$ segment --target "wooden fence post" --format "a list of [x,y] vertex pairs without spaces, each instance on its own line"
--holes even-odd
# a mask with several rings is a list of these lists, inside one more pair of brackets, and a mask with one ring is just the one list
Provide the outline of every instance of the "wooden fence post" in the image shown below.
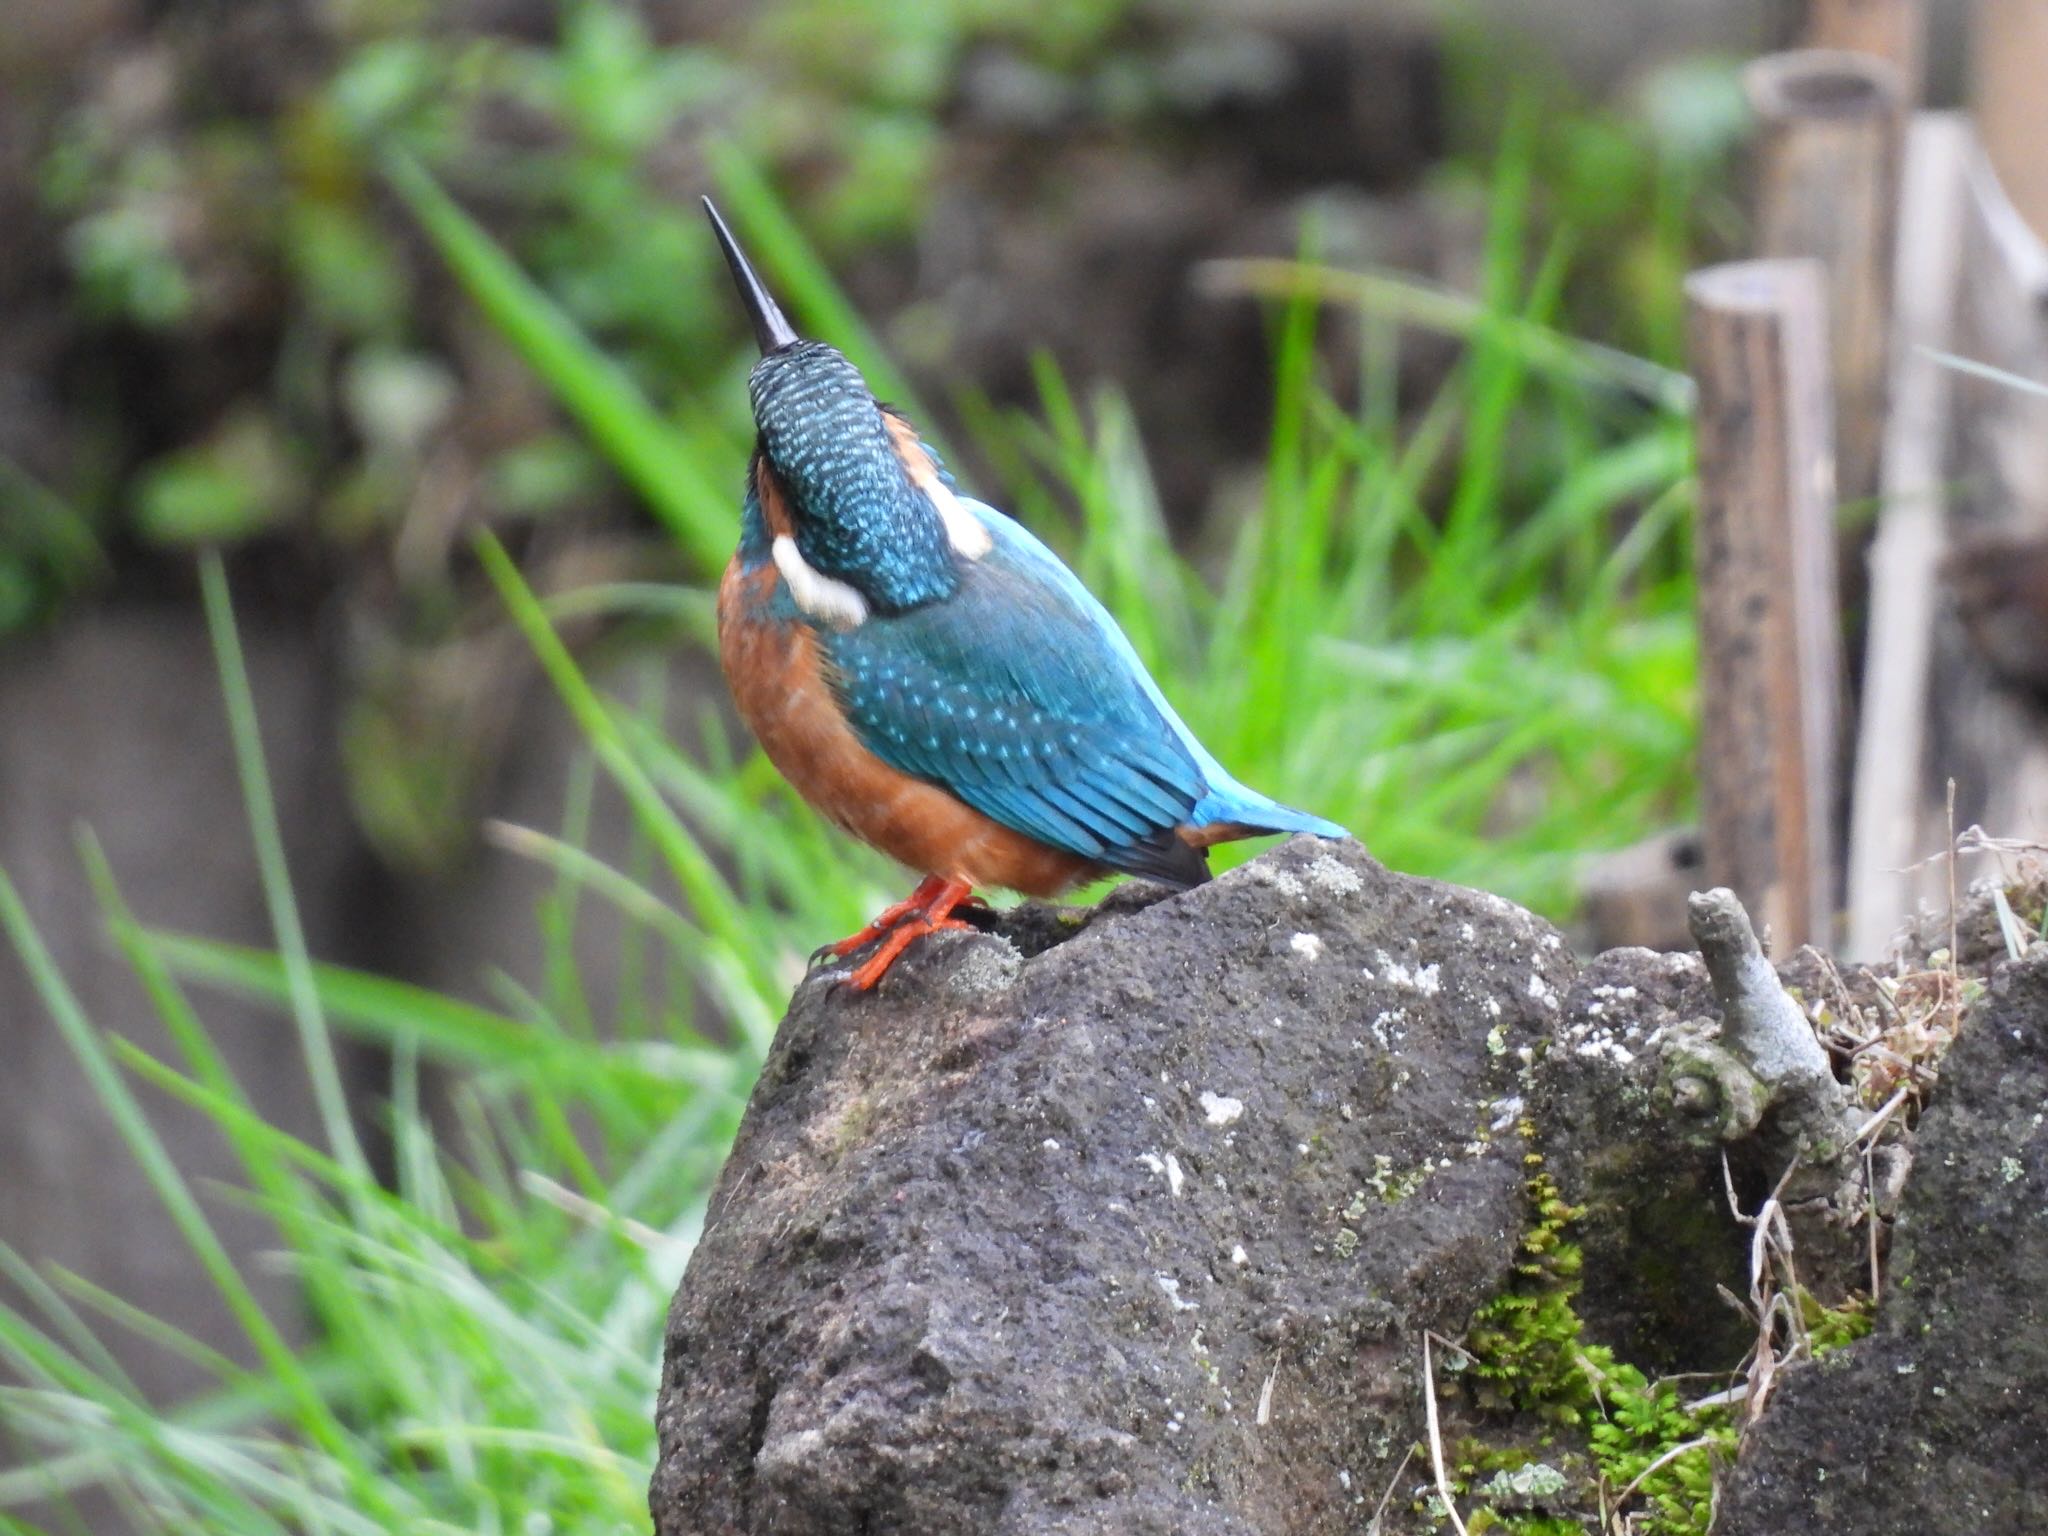
[[1946,872],[1924,861],[1939,848],[1940,823],[1929,819],[1938,785],[1930,774],[1928,724],[1939,591],[1931,575],[1940,565],[1946,537],[1953,374],[1931,353],[1953,351],[1957,285],[1961,270],[1966,167],[1974,151],[1968,124],[1955,114],[1918,115],[1910,130],[1901,198],[1897,340],[1879,519],[1869,556],[1868,618],[1851,810],[1845,951],[1850,959],[1879,962],[1919,898],[1936,896]]
[[2038,238],[2048,241],[2048,0],[1977,0],[1972,13],[1974,107],[1981,139],[2007,197]]
[[1927,23],[1926,0],[1810,0],[1802,36],[1805,47],[1867,54],[1885,60],[1897,70],[1905,103],[1910,109],[1922,96],[1925,67]]
[[1699,501],[1696,535],[1702,698],[1702,826],[1707,882],[1732,887],[1768,927],[1774,954],[1830,939],[1835,901],[1835,816],[1841,672],[1833,524],[1835,506],[1824,277],[1815,261],[1779,259],[1729,264],[1698,272],[1688,280],[1689,352],[1699,391],[1697,410]]
[[1748,65],[1743,79],[1758,120],[1756,242],[1761,257],[1816,257],[1826,266],[1839,495],[1845,502],[1866,502],[1878,494],[1888,387],[1898,196],[1906,97],[1896,68],[1867,54],[1807,49],[1767,56]]

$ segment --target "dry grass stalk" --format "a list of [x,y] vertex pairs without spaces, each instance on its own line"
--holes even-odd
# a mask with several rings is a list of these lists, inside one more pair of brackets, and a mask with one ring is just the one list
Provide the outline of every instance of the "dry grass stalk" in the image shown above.
[[1445,1462],[1436,1396],[1430,1335],[1425,1330],[1422,1342],[1427,1434],[1438,1495],[1458,1536],[1468,1536],[1466,1528],[1455,1507]]

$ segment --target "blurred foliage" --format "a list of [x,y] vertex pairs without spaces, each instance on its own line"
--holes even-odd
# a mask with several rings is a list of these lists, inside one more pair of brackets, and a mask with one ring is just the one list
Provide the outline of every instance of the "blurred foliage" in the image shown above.
[[[843,341],[866,330],[825,274],[910,243],[951,176],[969,175],[945,151],[978,60],[1000,56],[1004,91],[1029,97],[1066,131],[1141,154],[1218,68],[1193,21],[1124,0],[953,0],[911,8],[881,0],[769,0],[684,33],[651,30],[650,11],[623,0],[569,0],[507,9],[518,30],[470,31],[424,0],[350,0],[307,8],[267,99],[215,89],[223,45],[172,19],[71,103],[51,130],[38,177],[43,208],[58,225],[78,323],[95,339],[87,464],[69,483],[28,491],[24,476],[0,477],[0,503],[42,508],[0,533],[0,636],[38,621],[135,552],[254,542],[290,548],[343,587],[351,614],[346,754],[360,819],[389,857],[406,864],[441,864],[471,836],[464,807],[493,748],[450,660],[490,610],[460,533],[489,525],[521,549],[596,525],[639,527],[621,478],[652,505],[692,503],[694,529],[680,550],[645,539],[649,568],[706,575],[731,498],[730,446],[745,439],[744,338],[692,194],[714,184],[750,229],[782,216],[770,273],[819,332]],[[1516,178],[1521,233],[1560,274],[1540,322],[1673,363],[1681,343],[1678,277],[1731,216],[1717,180],[1742,119],[1730,69],[1710,61],[1663,70],[1613,108],[1568,100],[1517,57],[1511,90],[1497,45],[1450,32],[1458,153],[1434,172],[1430,196],[1483,226],[1502,165]],[[450,301],[443,271],[424,251],[386,167],[424,166],[686,446],[641,474],[618,460],[622,441],[568,431],[492,330]],[[1535,510],[1604,434],[1569,401],[1557,414],[1474,425],[1514,440],[1458,491],[1468,509],[1425,508],[1473,529],[1476,497]],[[879,345],[861,357],[886,396],[914,399]],[[170,358],[190,362],[191,380],[135,400]],[[971,447],[992,461],[1014,453],[984,431]],[[1500,273],[1474,268],[1471,287],[1500,289]]]
[[1484,22],[1468,19],[1453,28],[1450,56],[1458,150],[1443,169],[1446,180],[1475,197],[1483,195],[1487,149],[1512,129],[1514,118],[1541,122],[1541,134],[1532,135],[1528,171],[1549,227],[1569,234],[1579,255],[1563,305],[1573,333],[1605,341],[1674,367],[1682,362],[1684,341],[1683,279],[1692,268],[1740,250],[1747,225],[1730,171],[1752,123],[1740,80],[1741,58],[1706,55],[1682,57],[1645,67],[1611,102],[1593,103],[1539,57],[1493,46]]

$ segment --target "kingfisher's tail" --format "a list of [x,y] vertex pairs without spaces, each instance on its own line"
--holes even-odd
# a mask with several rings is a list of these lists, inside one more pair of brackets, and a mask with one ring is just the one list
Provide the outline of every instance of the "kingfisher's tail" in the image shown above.
[[1212,786],[1195,808],[1189,820],[1190,829],[1209,835],[1201,839],[1205,844],[1273,833],[1306,833],[1325,838],[1340,839],[1351,836],[1347,829],[1327,819],[1281,803],[1228,779]]

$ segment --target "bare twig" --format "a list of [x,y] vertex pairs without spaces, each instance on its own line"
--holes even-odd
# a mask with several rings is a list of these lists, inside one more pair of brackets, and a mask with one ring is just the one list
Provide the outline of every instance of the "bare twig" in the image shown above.
[[1688,1411],[1695,1412],[1711,1407],[1731,1406],[1745,1396],[1747,1391],[1747,1384],[1738,1384],[1691,1401],[1687,1405]]
[[[1797,1150],[1824,1167],[1841,1155],[1853,1131],[1846,1092],[1835,1079],[1829,1055],[1803,1010],[1786,991],[1765,955],[1743,904],[1730,889],[1693,893],[1688,904],[1689,924],[1712,981],[1721,1012],[1720,1040],[1672,1062],[1672,1072],[1719,1081],[1724,1111],[1718,1133],[1726,1140],[1748,1135],[1769,1109],[1775,1126]],[[1727,1112],[1743,1106],[1740,1117]]]
[[[1755,1215],[1745,1215],[1740,1209],[1725,1153],[1723,1161],[1724,1186],[1735,1221],[1751,1228],[1750,1301],[1746,1307],[1720,1287],[1716,1288],[1757,1324],[1758,1336],[1745,1366],[1747,1381],[1747,1422],[1754,1423],[1762,1413],[1782,1363],[1810,1356],[1811,1346],[1797,1300],[1801,1292],[1793,1262],[1793,1241],[1781,1198],[1797,1170],[1797,1159],[1788,1167]],[[1781,1321],[1787,1346],[1781,1351],[1778,1341]]]
[[1414,1448],[1411,1444],[1406,1450],[1394,1473],[1391,1477],[1367,1528],[1367,1536],[1378,1536],[1386,1509],[1394,1492],[1413,1457]]
[[1956,782],[1952,776],[1946,782],[1946,805],[1948,840],[1948,856],[1947,863],[1950,943],[1949,948],[1949,973],[1953,981],[1957,972],[1959,943],[1958,926],[1958,900],[1956,858],[1957,833],[1955,824]]
[[2016,854],[2048,852],[2048,843],[2019,838],[1997,837],[1987,833],[1981,825],[1973,824],[1955,838],[1955,851],[1960,854],[1987,852],[1998,854]]
[[1425,1330],[1430,1340],[1436,1345],[1453,1352],[1469,1365],[1478,1363],[1477,1357],[1460,1342],[1449,1338],[1433,1330]]
[[1871,1142],[1906,1101],[1911,1091],[1909,1084],[1898,1089],[1879,1110],[1875,1111],[1856,1134],[1854,1141],[1859,1144]]
[[[1952,861],[1956,857],[1987,853],[2001,856],[2048,852],[2048,844],[2023,838],[2003,837],[1990,834],[1979,824],[1974,823],[1951,836],[1949,846],[1904,867],[1901,873],[1918,871],[1938,862]],[[1950,827],[1954,827],[1952,803],[1949,810]]]

